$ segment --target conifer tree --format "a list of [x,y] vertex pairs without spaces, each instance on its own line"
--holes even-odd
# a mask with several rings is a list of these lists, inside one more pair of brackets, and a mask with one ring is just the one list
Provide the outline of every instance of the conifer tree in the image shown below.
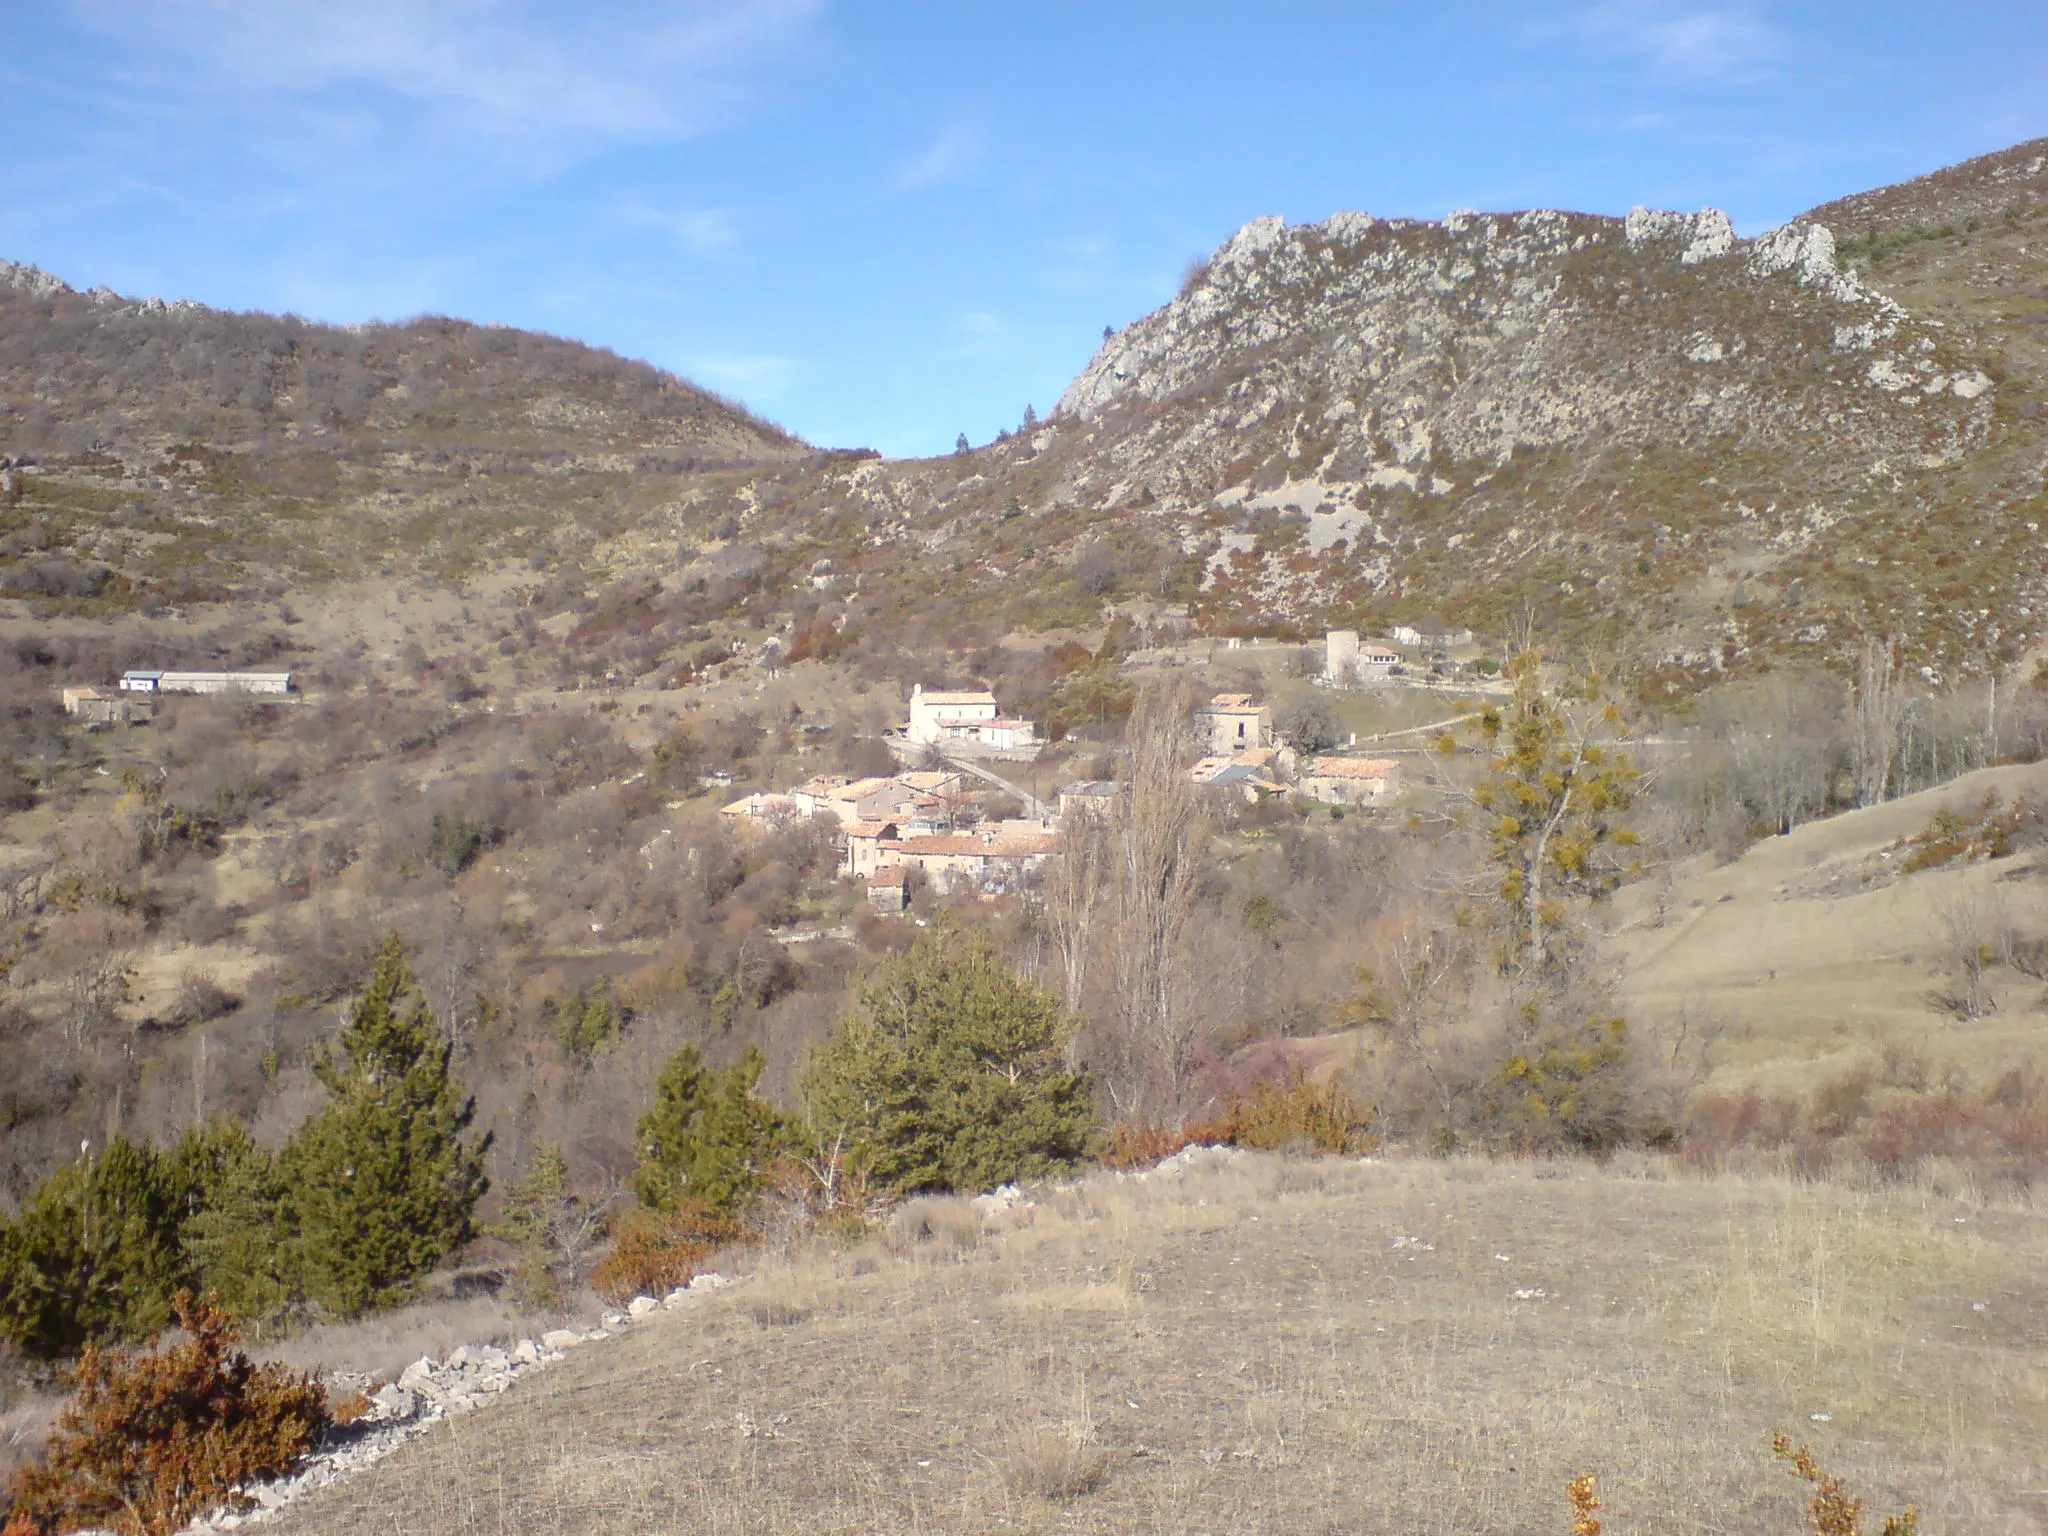
[[489,1140],[464,1141],[475,1107],[449,1075],[450,1050],[410,972],[401,940],[393,933],[377,957],[372,975],[335,1052],[322,1057],[315,1072],[335,1102],[301,1129],[286,1149],[284,1169],[310,1297],[335,1315],[351,1317],[401,1304],[421,1276],[471,1238],[473,1211],[488,1184],[482,1165]]
[[180,1198],[166,1161],[151,1148],[117,1135],[103,1153],[87,1155],[47,1176],[28,1197],[15,1220],[0,1226],[0,1329],[25,1355],[46,1360],[72,1355],[91,1342],[145,1338],[161,1330],[170,1319],[172,1299],[185,1276],[179,1240]]
[[170,1156],[186,1205],[180,1240],[195,1283],[237,1320],[273,1319],[300,1298],[302,1287],[298,1245],[287,1188],[277,1159],[231,1116],[219,1116],[204,1128],[188,1131]]
[[882,968],[862,992],[859,1008],[813,1058],[805,1087],[819,1144],[842,1144],[877,1187],[899,1195],[933,1189],[977,1190],[1066,1168],[1086,1156],[1099,1126],[1091,1081],[1066,1066],[1065,1051],[1076,1024],[1050,992],[1022,980],[979,934],[971,938],[926,937],[902,958]]
[[668,1062],[656,1084],[656,1099],[635,1126],[639,1161],[628,1185],[643,1207],[670,1214],[691,1203],[727,1220],[736,1217],[763,1187],[769,1169],[788,1142],[785,1123],[777,1109],[754,1093],[765,1063],[760,1051],[751,1048],[724,1071],[708,1067],[697,1047],[685,1043]]

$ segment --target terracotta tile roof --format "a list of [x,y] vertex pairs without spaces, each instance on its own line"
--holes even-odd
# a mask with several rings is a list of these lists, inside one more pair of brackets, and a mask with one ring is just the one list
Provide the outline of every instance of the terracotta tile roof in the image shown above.
[[1052,852],[1057,842],[1056,833],[1005,834],[985,839],[977,834],[948,834],[891,841],[885,845],[908,855],[980,855],[994,857],[1022,857]]
[[1224,710],[1228,711],[1249,710],[1256,707],[1250,694],[1240,693],[1219,693],[1213,696],[1207,708],[1213,710]]
[[1388,777],[1398,771],[1398,761],[1389,759],[1360,759],[1325,757],[1317,760],[1308,771],[1308,776],[1331,779],[1367,779]]

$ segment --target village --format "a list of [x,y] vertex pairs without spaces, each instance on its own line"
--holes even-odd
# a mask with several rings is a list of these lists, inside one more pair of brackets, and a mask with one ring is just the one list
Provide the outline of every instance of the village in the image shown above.
[[[990,689],[942,690],[914,684],[903,723],[882,732],[882,741],[902,767],[886,775],[815,774],[786,788],[754,790],[720,808],[722,820],[745,833],[771,830],[799,821],[822,821],[839,849],[839,876],[862,887],[871,910],[884,916],[904,913],[921,888],[951,894],[1034,896],[1077,818],[1114,816],[1129,788],[1114,778],[1076,778],[1043,796],[1021,781],[1049,745],[1032,719],[1006,713]],[[1272,707],[1253,691],[1219,691],[1195,709],[1189,722],[1190,780],[1222,804],[1280,802],[1373,812],[1395,803],[1403,790],[1400,759],[1346,749],[1301,753],[1275,727]],[[278,704],[302,699],[289,671],[212,671],[130,668],[111,686],[68,686],[60,690],[63,710],[89,728],[148,724],[164,697],[185,695]],[[1428,660],[1473,647],[1471,631],[1397,626],[1389,644],[1342,629],[1327,633],[1313,683],[1324,689],[1359,689],[1417,680]],[[704,781],[714,789],[731,778],[715,770]],[[1261,644],[1232,640],[1231,651]]]
[[[816,775],[786,790],[752,792],[721,808],[721,815],[740,827],[778,827],[800,819],[824,818],[841,848],[840,875],[863,885],[870,908],[884,916],[904,913],[920,884],[945,893],[1032,894],[1079,818],[1114,815],[1130,786],[1113,779],[1075,779],[1045,801],[995,772],[988,763],[1030,762],[1042,746],[1033,721],[1005,716],[989,690],[933,691],[914,685],[907,722],[884,738],[908,768],[889,776]],[[1251,803],[1290,798],[1332,807],[1374,810],[1394,803],[1401,790],[1398,760],[1325,752],[1304,758],[1275,733],[1270,707],[1248,692],[1219,692],[1194,711],[1190,731],[1202,754],[1187,771],[1194,783],[1217,796]]]

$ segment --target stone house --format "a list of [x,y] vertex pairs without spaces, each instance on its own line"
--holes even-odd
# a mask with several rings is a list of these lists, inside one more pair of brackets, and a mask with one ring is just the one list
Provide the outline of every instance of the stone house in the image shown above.
[[899,864],[885,867],[873,873],[866,881],[865,891],[872,910],[881,915],[899,915],[909,907],[911,867]]
[[1388,804],[1399,795],[1400,764],[1395,759],[1369,759],[1323,756],[1313,761],[1302,775],[1298,788],[1307,798],[1325,804],[1374,806]]
[[1230,755],[1267,745],[1271,736],[1270,709],[1254,702],[1252,695],[1241,693],[1218,693],[1195,713],[1198,732],[1206,739],[1209,753]]
[[153,718],[154,701],[146,696],[125,695],[118,692],[91,687],[73,687],[61,689],[63,711],[89,725],[105,725],[147,721]]
[[882,840],[879,848],[884,859],[918,870],[945,890],[1009,890],[1016,889],[1056,851],[1057,837],[1051,830],[1012,830],[1007,827],[933,836]]

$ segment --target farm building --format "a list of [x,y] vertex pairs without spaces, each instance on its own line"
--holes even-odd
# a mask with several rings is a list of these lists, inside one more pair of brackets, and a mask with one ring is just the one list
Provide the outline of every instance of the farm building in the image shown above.
[[1299,789],[1308,798],[1322,803],[1345,805],[1380,805],[1392,801],[1399,793],[1399,762],[1392,759],[1367,759],[1324,756],[1311,763],[1300,780]]
[[136,669],[124,673],[119,684],[121,692],[155,694],[170,693],[218,695],[232,694],[285,695],[292,691],[291,672],[191,671]]

